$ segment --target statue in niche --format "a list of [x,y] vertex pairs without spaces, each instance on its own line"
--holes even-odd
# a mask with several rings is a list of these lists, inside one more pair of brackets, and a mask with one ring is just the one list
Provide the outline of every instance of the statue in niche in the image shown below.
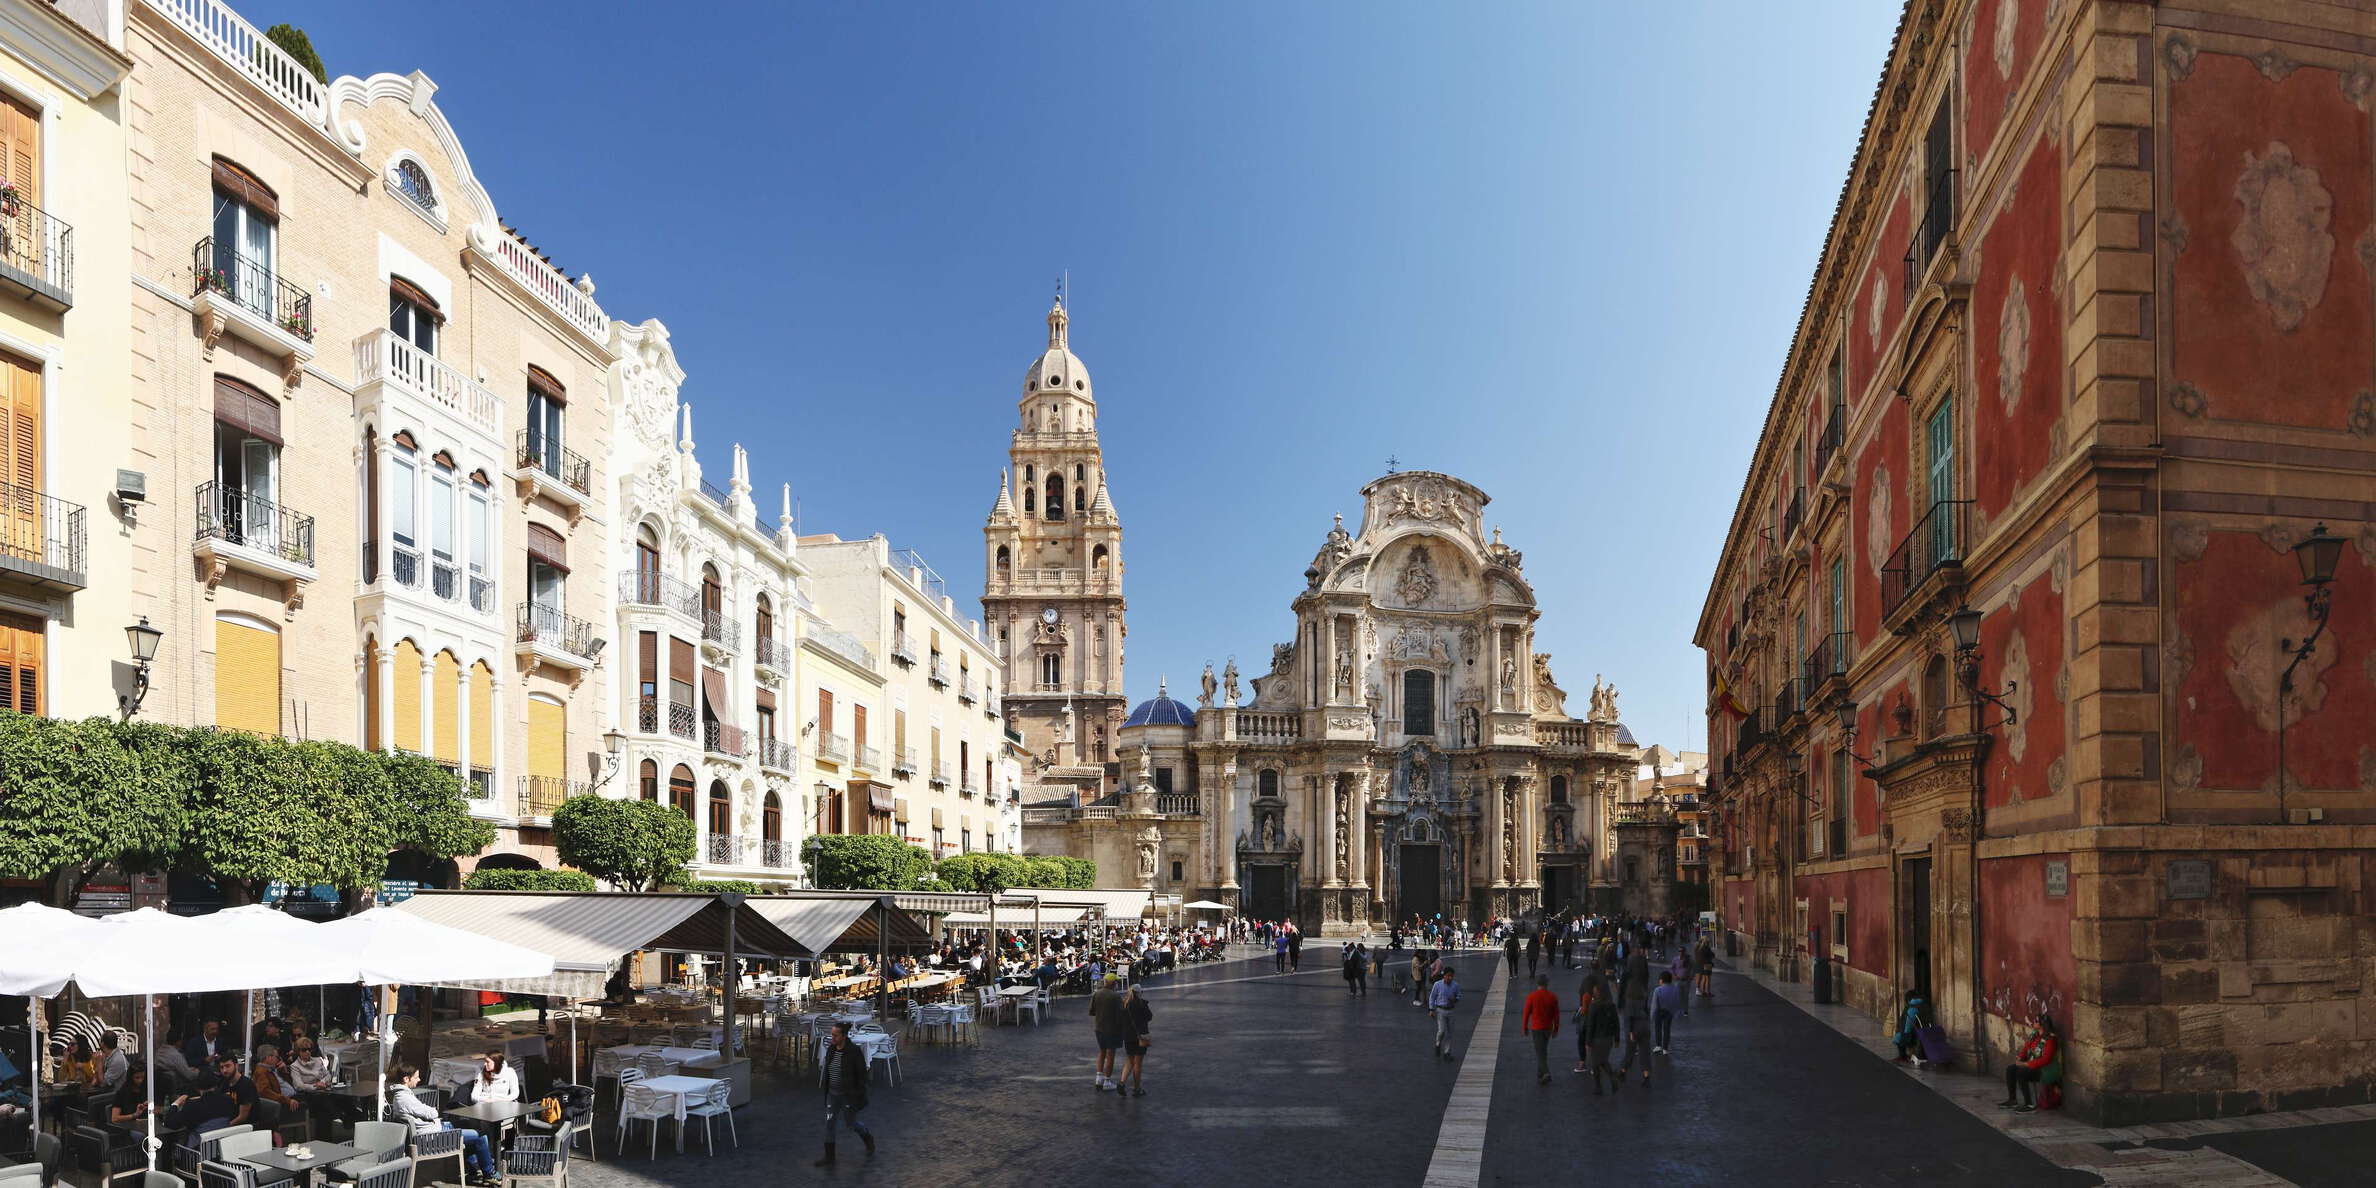
[[1500,679],[1500,690],[1504,697],[1514,697],[1516,693],[1517,670],[1514,658],[1505,654],[1502,661]]
[[1335,814],[1335,859],[1337,875],[1342,880],[1348,871],[1348,807],[1346,794],[1341,791],[1337,794]]
[[1397,579],[1396,592],[1403,603],[1412,606],[1423,605],[1433,597],[1438,588],[1438,581],[1425,545],[1415,547]]
[[1564,817],[1555,817],[1552,822],[1551,829],[1551,837],[1554,849],[1567,849],[1570,844],[1570,836],[1567,822]]
[[1411,765],[1408,781],[1411,798],[1415,800],[1426,799],[1429,795],[1431,778],[1428,766],[1422,761],[1416,761]]
[[1352,651],[1348,648],[1339,652],[1336,669],[1336,686],[1340,695],[1349,695],[1355,690],[1355,681]]
[[1204,668],[1200,682],[1199,709],[1209,709],[1213,704],[1217,685],[1213,667],[1208,662]]
[[1481,714],[1476,706],[1470,705],[1463,708],[1461,712],[1462,730],[1464,745],[1473,748],[1481,745]]
[[1156,870],[1156,855],[1161,836],[1157,829],[1150,825],[1139,837],[1137,847],[1138,872],[1141,879],[1146,880],[1153,878]]
[[1223,675],[1225,705],[1234,706],[1239,702],[1240,696],[1239,674],[1232,656],[1227,660]]

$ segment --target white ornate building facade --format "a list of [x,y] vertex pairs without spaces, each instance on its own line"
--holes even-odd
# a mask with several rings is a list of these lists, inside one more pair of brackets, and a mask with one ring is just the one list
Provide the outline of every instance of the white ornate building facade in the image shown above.
[[[1252,679],[1249,700],[1233,660],[1217,678],[1208,666],[1194,711],[1162,695],[1136,709],[1120,733],[1127,781],[1120,795],[1027,793],[1025,848],[1091,858],[1160,891],[1224,900],[1259,918],[1291,918],[1324,935],[1356,933],[1415,916],[1475,920],[1539,908],[1587,907],[1595,890],[1616,891],[1606,840],[1617,796],[1631,776],[1638,748],[1617,718],[1615,689],[1596,687],[1588,717],[1570,717],[1546,655],[1532,651],[1538,608],[1519,553],[1483,527],[1484,492],[1452,476],[1422,471],[1391,474],[1367,485],[1359,531],[1333,527],[1305,575],[1292,640],[1273,646],[1269,672]],[[1672,868],[1640,872],[1643,878],[1672,877]]]

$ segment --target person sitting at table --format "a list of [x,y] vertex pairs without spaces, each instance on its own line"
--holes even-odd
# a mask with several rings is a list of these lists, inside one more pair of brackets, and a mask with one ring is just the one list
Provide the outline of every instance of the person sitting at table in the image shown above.
[[279,1049],[286,1050],[288,1038],[281,1020],[276,1017],[266,1017],[258,1022],[251,1030],[249,1047],[251,1051],[268,1044]]
[[278,1046],[267,1044],[258,1047],[255,1052],[251,1078],[257,1097],[279,1104],[286,1112],[294,1113],[299,1107],[286,1080],[286,1070]]
[[101,1034],[97,1056],[100,1066],[99,1089],[107,1091],[117,1090],[124,1083],[131,1063],[121,1049],[121,1035],[112,1028]]
[[188,1064],[197,1069],[212,1070],[215,1064],[215,1057],[228,1049],[220,1039],[221,1023],[215,1020],[207,1020],[201,1026],[199,1034],[191,1037],[182,1050]]
[[247,1110],[233,1094],[227,1083],[218,1083],[193,1096],[186,1093],[175,1098],[160,1118],[164,1126],[181,1132],[180,1145],[193,1150],[198,1149],[200,1136],[207,1131],[234,1124]]
[[176,1093],[201,1087],[207,1077],[187,1059],[178,1033],[169,1033],[166,1043],[156,1048],[153,1055],[157,1070],[162,1075],[161,1088]]
[[[397,1087],[391,1093],[390,1108],[397,1119],[407,1123],[416,1135],[433,1134],[455,1128],[442,1119],[436,1110],[421,1101],[415,1091],[420,1083],[420,1069],[409,1064],[397,1063],[388,1070]],[[469,1130],[462,1130],[467,1170],[466,1180],[473,1185],[492,1184],[495,1180],[495,1164],[485,1135]]]
[[319,1091],[328,1087],[332,1079],[331,1065],[327,1057],[321,1054],[313,1039],[299,1035],[293,1041],[293,1057],[285,1067],[285,1079],[295,1092]]
[[889,967],[889,976],[892,981],[902,980],[912,975],[914,970],[903,958],[893,957]]
[[149,1084],[147,1070],[144,1065],[133,1065],[128,1070],[126,1077],[108,1108],[107,1122],[116,1127],[130,1129],[137,1127],[146,1116],[150,1105],[148,1100]]
[[95,1053],[86,1039],[78,1036],[73,1039],[64,1058],[55,1064],[52,1078],[55,1083],[78,1085],[86,1088],[95,1087],[100,1080],[101,1068]]
[[231,1096],[237,1108],[229,1124],[237,1125],[250,1123],[258,1095],[253,1081],[240,1070],[238,1058],[226,1051],[214,1060],[215,1083],[224,1092]]
[[473,1103],[504,1102],[516,1102],[521,1100],[522,1090],[518,1070],[507,1065],[505,1054],[501,1049],[489,1048],[481,1057],[481,1073],[472,1096]]

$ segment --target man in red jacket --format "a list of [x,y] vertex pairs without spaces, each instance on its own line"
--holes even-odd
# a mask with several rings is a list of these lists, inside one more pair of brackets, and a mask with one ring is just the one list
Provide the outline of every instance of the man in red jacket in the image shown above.
[[1548,1084],[1551,1080],[1548,1064],[1548,1045],[1558,1032],[1560,1024],[1560,1006],[1556,995],[1549,987],[1548,974],[1537,974],[1536,987],[1524,1000],[1522,1014],[1523,1026],[1533,1044],[1539,1084]]

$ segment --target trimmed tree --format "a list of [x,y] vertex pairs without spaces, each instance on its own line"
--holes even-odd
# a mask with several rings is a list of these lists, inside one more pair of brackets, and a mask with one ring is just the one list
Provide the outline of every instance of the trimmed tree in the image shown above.
[[386,771],[397,808],[395,847],[416,850],[432,858],[446,860],[476,854],[496,840],[495,826],[471,816],[465,785],[458,775],[425,756],[406,751],[372,753]]
[[1059,889],[1066,886],[1067,870],[1058,858],[1043,856],[1025,857],[1025,879],[1017,886],[1039,889]]
[[935,869],[938,876],[951,890],[994,894],[1022,885],[1027,867],[1023,858],[1012,854],[977,852],[950,856],[941,860]]
[[749,880],[694,880],[678,885],[679,891],[715,894],[737,893],[747,895],[762,895],[766,892],[757,882]]
[[271,882],[300,886],[326,884],[347,889],[378,885],[396,830],[396,806],[386,769],[371,755],[355,748],[320,742],[291,742],[234,731],[203,728],[187,733],[196,779],[192,826],[178,866],[212,875],[230,904],[259,902]]
[[814,887],[829,889],[914,890],[932,871],[931,861],[923,849],[886,835],[823,834],[810,836],[803,844],[803,861]]
[[[101,721],[71,722],[0,711],[0,877],[50,880],[51,899],[68,906],[100,865],[150,845],[169,850],[174,846],[170,824],[146,827],[141,820],[139,766]],[[144,828],[157,828],[157,834],[134,840]]]
[[470,890],[504,891],[592,892],[598,889],[594,878],[582,871],[565,869],[540,870],[482,869],[475,871],[465,879],[464,888]]
[[614,800],[590,793],[566,799],[552,814],[552,832],[559,860],[621,890],[650,890],[693,860],[696,838],[691,818],[671,806],[636,799]]
[[327,74],[325,65],[303,30],[287,23],[273,25],[265,31],[265,37],[289,55],[319,83],[327,84]]
[[1063,869],[1062,882],[1053,885],[1066,889],[1093,889],[1097,886],[1096,877],[1096,864],[1093,860],[1062,856],[1053,859]]

